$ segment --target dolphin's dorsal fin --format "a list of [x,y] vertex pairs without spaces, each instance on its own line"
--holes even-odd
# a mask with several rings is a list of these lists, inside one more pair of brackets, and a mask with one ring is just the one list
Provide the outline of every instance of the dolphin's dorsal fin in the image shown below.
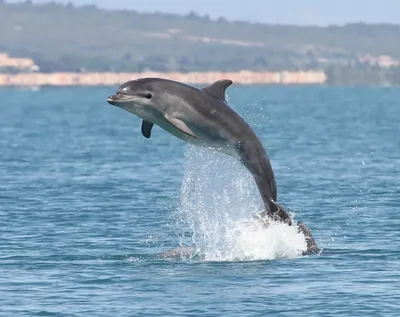
[[141,131],[144,137],[149,138],[151,137],[151,131],[154,123],[144,120],[143,119],[141,127]]
[[233,81],[228,79],[221,79],[223,80],[219,80],[204,88],[203,89],[206,93],[212,96],[225,102],[225,92],[228,87],[233,83]]

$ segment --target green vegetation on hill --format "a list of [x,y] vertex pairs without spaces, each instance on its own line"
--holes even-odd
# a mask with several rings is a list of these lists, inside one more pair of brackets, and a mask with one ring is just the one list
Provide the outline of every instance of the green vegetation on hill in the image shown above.
[[[237,21],[231,22],[222,19],[214,20],[191,13],[185,16],[158,13],[150,14],[131,11],[110,11],[98,9],[94,6],[75,7],[71,4],[63,5],[52,3],[40,5],[33,5],[28,1],[21,4],[9,4],[0,0],[0,50],[16,57],[28,57],[34,59],[42,72],[65,71],[113,71],[136,72],[145,70],[166,71],[235,71],[244,69],[266,71],[325,69],[331,84],[400,84],[400,68],[394,64],[400,60],[400,25],[369,25],[360,23],[342,26],[312,27],[270,25]],[[388,54],[394,63],[392,67],[375,66],[364,58],[369,55],[375,57]]]

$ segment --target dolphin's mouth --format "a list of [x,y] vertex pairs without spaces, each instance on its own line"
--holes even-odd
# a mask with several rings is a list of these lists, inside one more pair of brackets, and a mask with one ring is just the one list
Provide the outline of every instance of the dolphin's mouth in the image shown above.
[[112,105],[117,106],[122,106],[125,104],[132,102],[135,98],[131,96],[122,94],[116,94],[112,95],[107,98],[107,102]]

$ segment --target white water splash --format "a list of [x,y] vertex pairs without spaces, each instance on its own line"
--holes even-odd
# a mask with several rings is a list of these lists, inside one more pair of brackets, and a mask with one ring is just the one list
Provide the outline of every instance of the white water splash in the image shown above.
[[254,218],[257,212],[261,210],[263,205],[256,185],[250,173],[235,159],[223,154],[189,145],[185,153],[185,170],[181,193],[181,204],[178,210],[178,218],[193,233],[192,241],[204,256],[205,260],[214,261],[257,260],[299,256],[306,248],[304,235],[297,233],[297,227],[274,223],[266,230],[259,221]]

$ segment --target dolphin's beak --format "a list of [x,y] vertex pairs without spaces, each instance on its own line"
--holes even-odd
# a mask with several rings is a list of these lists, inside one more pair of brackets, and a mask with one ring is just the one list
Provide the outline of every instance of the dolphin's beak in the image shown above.
[[120,107],[121,105],[122,107],[124,103],[128,103],[132,101],[132,96],[125,95],[121,94],[116,94],[112,95],[107,98],[107,102],[112,105]]
[[107,102],[112,105],[117,106],[118,104],[118,100],[117,95],[112,95],[107,98]]

